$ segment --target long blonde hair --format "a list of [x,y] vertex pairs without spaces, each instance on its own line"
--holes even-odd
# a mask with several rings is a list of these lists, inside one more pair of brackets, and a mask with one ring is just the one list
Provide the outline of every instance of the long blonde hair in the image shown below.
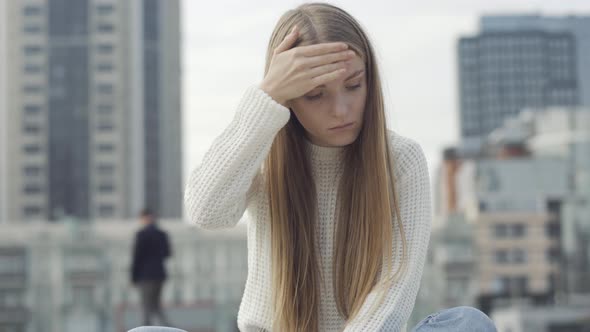
[[[334,277],[333,290],[338,311],[348,322],[356,316],[369,293],[380,288],[380,301],[376,301],[373,310],[383,301],[387,289],[406,271],[406,241],[401,221],[393,171],[394,158],[390,153],[381,85],[373,50],[359,23],[344,10],[326,3],[306,3],[286,12],[279,20],[271,36],[266,55],[265,76],[268,71],[273,51],[296,24],[301,32],[293,47],[328,42],[344,42],[364,60],[367,77],[367,96],[362,128],[355,142],[345,147],[343,155],[343,170],[337,198],[334,252],[332,271]],[[273,312],[273,331],[299,332],[318,331],[321,276],[316,242],[317,200],[310,162],[304,139],[304,129],[293,112],[289,121],[276,136],[263,168],[270,208],[271,230],[271,261]],[[399,267],[393,274],[381,276],[383,270],[393,271],[393,240],[396,229],[401,233],[402,255]]]

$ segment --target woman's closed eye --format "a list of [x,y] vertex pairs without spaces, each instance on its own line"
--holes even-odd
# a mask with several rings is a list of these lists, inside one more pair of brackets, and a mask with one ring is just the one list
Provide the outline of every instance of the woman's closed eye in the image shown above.
[[[318,94],[310,96],[306,96],[304,97],[308,100],[315,100],[321,98],[323,94],[322,92],[318,93]],[[361,87],[361,83],[355,85],[346,87],[347,89],[347,90],[351,91],[359,89]]]
[[348,90],[355,90],[361,87],[361,83],[358,83],[358,84],[351,86],[347,87]]

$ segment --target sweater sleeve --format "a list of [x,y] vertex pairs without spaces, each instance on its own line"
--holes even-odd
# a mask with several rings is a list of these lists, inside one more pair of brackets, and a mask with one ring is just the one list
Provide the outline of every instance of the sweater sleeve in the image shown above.
[[[368,313],[374,302],[380,300],[376,289],[370,292],[364,302],[357,317],[346,325],[344,332],[372,331],[402,331],[405,327],[414,306],[421,279],[430,236],[432,216],[429,174],[426,159],[421,147],[414,140],[408,140],[403,149],[406,156],[402,162],[404,167],[397,182],[399,195],[401,219],[403,223],[407,242],[408,263],[406,272],[400,280],[395,282],[392,287],[388,289],[382,305],[374,310],[372,314]],[[393,257],[401,255],[401,243]]]
[[233,119],[221,134],[215,138],[212,144],[204,155],[201,164],[192,171],[185,187],[184,202],[189,223],[204,229],[218,229],[234,227],[242,216],[255,190],[256,183],[260,178],[260,167],[269,152],[275,136],[288,121],[290,117],[289,109],[278,103],[262,90],[253,84],[247,89],[239,103]]

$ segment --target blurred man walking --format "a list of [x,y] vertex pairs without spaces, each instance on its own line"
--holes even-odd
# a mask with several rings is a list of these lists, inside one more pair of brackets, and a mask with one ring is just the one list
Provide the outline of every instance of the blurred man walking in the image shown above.
[[157,227],[153,212],[148,209],[143,209],[140,215],[141,223],[143,226],[136,234],[133,249],[133,256],[131,270],[131,279],[133,284],[139,288],[141,298],[143,314],[143,325],[151,325],[153,316],[158,316],[160,324],[166,326],[170,326],[167,318],[161,307],[161,294],[162,288],[167,276],[164,264],[165,259],[171,256],[171,251],[167,233]]

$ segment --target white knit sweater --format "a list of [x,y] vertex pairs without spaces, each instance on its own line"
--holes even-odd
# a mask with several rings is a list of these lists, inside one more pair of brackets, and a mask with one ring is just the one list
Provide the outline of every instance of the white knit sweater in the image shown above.
[[[205,154],[201,164],[192,171],[185,189],[185,203],[189,222],[205,229],[220,229],[234,227],[246,212],[248,216],[248,275],[237,319],[240,331],[270,331],[271,323],[270,232],[268,203],[262,185],[260,168],[270,149],[275,135],[290,119],[290,111],[253,84],[247,90],[239,103],[235,116],[227,128],[218,136]],[[422,148],[413,140],[402,136],[392,131],[388,131],[395,162],[394,173],[399,191],[401,215],[407,240],[409,258],[408,271],[404,278],[390,289],[383,305],[370,317],[365,317],[370,306],[376,299],[374,291],[368,295],[357,319],[345,326],[345,321],[337,311],[332,290],[332,231],[336,203],[337,187],[341,171],[340,162],[342,147],[331,148],[318,146],[306,140],[312,163],[313,172],[318,194],[319,230],[318,242],[322,264],[321,269],[327,284],[322,287],[320,309],[320,331],[403,331],[412,311],[420,282],[430,235],[431,223],[431,199],[427,164]],[[395,256],[400,256],[401,246],[398,233],[398,238]]]

